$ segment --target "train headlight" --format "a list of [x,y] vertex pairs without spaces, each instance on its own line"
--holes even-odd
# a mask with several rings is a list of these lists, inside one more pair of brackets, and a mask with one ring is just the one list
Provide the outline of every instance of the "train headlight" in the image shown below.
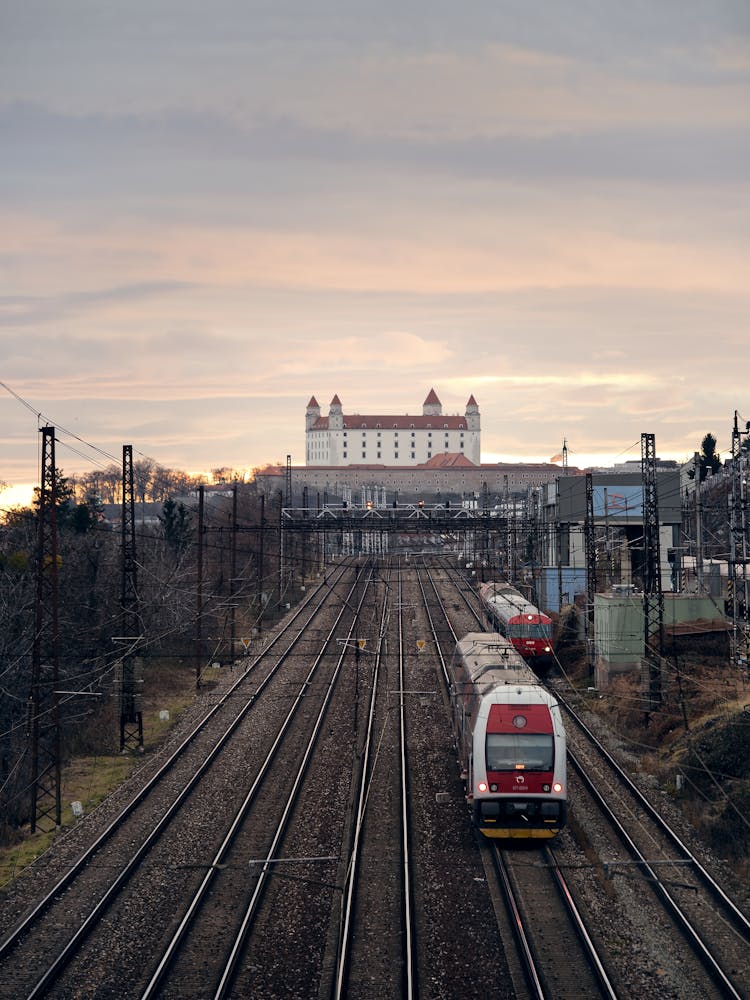
[[498,790],[498,785],[494,783],[490,785],[490,791],[493,792],[497,792]]
[[550,785],[546,783],[542,785],[542,791],[547,793],[551,791],[551,787]]
[[561,783],[557,782],[556,781],[553,785],[553,791],[558,794],[562,792],[563,791],[563,787]]
[[486,793],[488,788],[487,783],[482,781],[478,783],[478,791],[481,793]]
[[544,648],[544,652],[548,653],[551,652],[551,647],[549,646],[545,646]]

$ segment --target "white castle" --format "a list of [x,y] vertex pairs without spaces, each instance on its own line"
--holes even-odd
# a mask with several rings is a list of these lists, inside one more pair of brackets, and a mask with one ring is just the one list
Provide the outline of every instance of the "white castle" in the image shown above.
[[313,395],[306,407],[306,465],[334,467],[358,465],[411,466],[426,465],[442,466],[450,455],[454,464],[480,464],[480,412],[473,394],[469,398],[464,415],[443,416],[441,402],[432,388],[423,404],[421,415],[376,415],[344,414],[338,394],[331,400],[328,416],[321,416],[321,409]]

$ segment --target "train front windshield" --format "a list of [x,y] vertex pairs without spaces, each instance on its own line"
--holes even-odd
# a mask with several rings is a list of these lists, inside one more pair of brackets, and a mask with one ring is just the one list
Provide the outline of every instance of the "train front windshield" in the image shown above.
[[508,626],[508,634],[509,638],[526,638],[550,640],[550,626],[543,623],[535,624],[513,622]]
[[511,733],[488,733],[486,739],[486,771],[530,770],[553,771],[554,761],[553,734]]

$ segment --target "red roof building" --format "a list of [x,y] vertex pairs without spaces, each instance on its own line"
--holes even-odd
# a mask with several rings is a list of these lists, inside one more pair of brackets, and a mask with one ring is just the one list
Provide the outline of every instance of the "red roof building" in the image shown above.
[[306,465],[332,467],[375,464],[398,467],[413,467],[448,457],[479,466],[481,449],[481,430],[479,407],[471,394],[463,415],[443,415],[441,402],[432,388],[424,401],[420,415],[403,415],[345,413],[338,395],[334,395],[327,416],[323,416],[315,397],[311,397],[306,409]]

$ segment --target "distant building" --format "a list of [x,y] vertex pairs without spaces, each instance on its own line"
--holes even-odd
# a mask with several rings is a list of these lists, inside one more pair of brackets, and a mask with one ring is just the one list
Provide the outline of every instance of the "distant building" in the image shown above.
[[[331,501],[349,491],[379,488],[386,491],[387,501],[411,502],[420,498],[460,499],[465,496],[480,497],[486,492],[492,507],[510,493],[526,493],[529,489],[555,482],[561,471],[557,465],[542,463],[512,463],[474,464],[461,454],[435,456],[427,462],[410,467],[381,465],[319,466],[296,466],[291,469],[293,503],[299,504],[302,492],[306,487],[311,507],[324,499]],[[256,474],[255,481],[259,491],[270,494],[284,489],[285,467],[269,466]],[[568,476],[580,475],[579,470],[570,468],[565,471]]]
[[421,415],[375,415],[345,414],[338,395],[334,395],[327,416],[322,416],[320,407],[313,395],[306,408],[306,466],[311,467],[339,467],[380,464],[390,467],[417,467],[441,456],[462,455],[471,465],[479,466],[481,447],[480,412],[474,396],[470,396],[463,415],[443,415],[441,402],[432,388],[423,404]]

